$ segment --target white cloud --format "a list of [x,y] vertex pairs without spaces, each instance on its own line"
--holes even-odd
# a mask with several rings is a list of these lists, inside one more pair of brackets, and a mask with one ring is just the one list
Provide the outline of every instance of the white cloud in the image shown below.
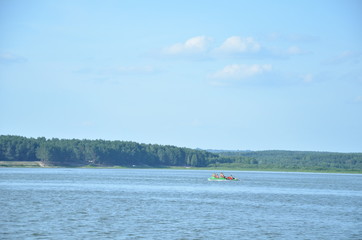
[[241,64],[231,64],[233,65],[228,65],[226,66],[221,70],[211,75],[212,78],[223,79],[240,79],[247,78],[260,74],[267,72],[272,70],[272,65],[270,64],[262,64],[264,65],[256,64],[249,65]]
[[254,52],[258,52],[261,48],[260,44],[251,37],[242,38],[242,37],[237,36],[234,36],[227,38],[217,50],[221,52],[228,53],[237,53]]
[[[227,38],[218,46],[213,46],[211,43],[211,38],[204,36],[197,36],[189,39],[184,42],[171,45],[162,49],[162,54],[176,56],[198,56],[207,57],[212,59],[241,57],[268,58],[272,58],[285,59],[296,56],[311,53],[295,45],[289,45],[289,47],[284,44],[278,47],[268,46],[261,43],[252,37],[231,36]],[[276,34],[273,38],[279,38]]]
[[208,42],[209,44],[210,39],[204,36],[197,36],[192,38],[191,38],[186,41],[183,43],[177,43],[168,47],[164,48],[164,53],[171,55],[184,54],[190,54],[204,52],[207,48]]

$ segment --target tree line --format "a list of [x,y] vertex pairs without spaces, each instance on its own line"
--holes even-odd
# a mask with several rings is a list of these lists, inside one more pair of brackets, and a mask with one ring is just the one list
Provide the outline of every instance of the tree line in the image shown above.
[[[362,153],[343,153],[327,152],[305,151],[296,151],[274,150],[270,150],[268,151],[238,151],[218,152],[220,156],[236,158],[241,157],[245,157],[248,159],[252,159],[252,164],[247,164],[248,167],[258,168],[262,166],[262,168],[277,169],[314,170],[355,170],[362,171]],[[233,163],[242,167],[243,164],[236,164],[237,161]]]
[[4,135],[0,135],[0,161],[42,161],[45,165],[62,166],[142,166],[148,167],[175,166],[187,166],[238,169],[242,168],[247,169],[264,169],[317,170],[343,170],[362,171],[362,153],[342,153],[295,151],[230,151],[224,152],[220,151],[214,152],[166,145],[148,144],[144,144],[127,141],[115,141],[99,140],[59,139],[57,138],[47,139],[43,137],[37,138],[28,138],[20,136]]
[[210,152],[172,146],[168,146],[153,144],[143,144],[127,141],[86,140],[70,139],[59,139],[55,138],[49,139],[43,138],[29,138],[18,136],[0,135],[0,160],[5,161],[41,161],[45,164],[49,165],[72,166],[80,166],[84,165],[99,166],[138,166],[142,165],[147,166],[187,166],[204,167],[214,161],[218,161],[219,156]]

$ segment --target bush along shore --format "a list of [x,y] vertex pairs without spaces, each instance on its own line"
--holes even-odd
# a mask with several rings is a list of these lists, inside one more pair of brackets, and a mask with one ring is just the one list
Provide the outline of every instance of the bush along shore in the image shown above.
[[278,150],[272,151],[209,151],[179,147],[167,145],[145,144],[127,141],[88,140],[47,138],[30,138],[8,135],[0,135],[0,167],[95,167],[109,167],[113,166],[134,167],[183,167],[235,170],[312,171],[335,172],[362,172],[362,153],[343,153],[298,151],[282,151]]

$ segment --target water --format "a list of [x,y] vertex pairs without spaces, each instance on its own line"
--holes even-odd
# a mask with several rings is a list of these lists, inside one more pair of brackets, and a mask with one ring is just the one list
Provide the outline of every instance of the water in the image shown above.
[[32,169],[0,168],[0,239],[224,239],[362,239],[362,175],[339,174],[287,173],[263,172],[225,172],[241,179],[239,182],[208,182],[207,178],[211,175],[212,171],[169,170],[105,169]]

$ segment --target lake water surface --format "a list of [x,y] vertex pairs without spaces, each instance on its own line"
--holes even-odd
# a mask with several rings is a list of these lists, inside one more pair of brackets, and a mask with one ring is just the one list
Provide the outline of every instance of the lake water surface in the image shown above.
[[242,179],[237,182],[212,182],[206,181],[213,171],[191,170],[153,170],[131,169],[86,169],[0,168],[0,239],[362,239],[362,175],[354,174],[279,173],[275,172],[223,172]]

